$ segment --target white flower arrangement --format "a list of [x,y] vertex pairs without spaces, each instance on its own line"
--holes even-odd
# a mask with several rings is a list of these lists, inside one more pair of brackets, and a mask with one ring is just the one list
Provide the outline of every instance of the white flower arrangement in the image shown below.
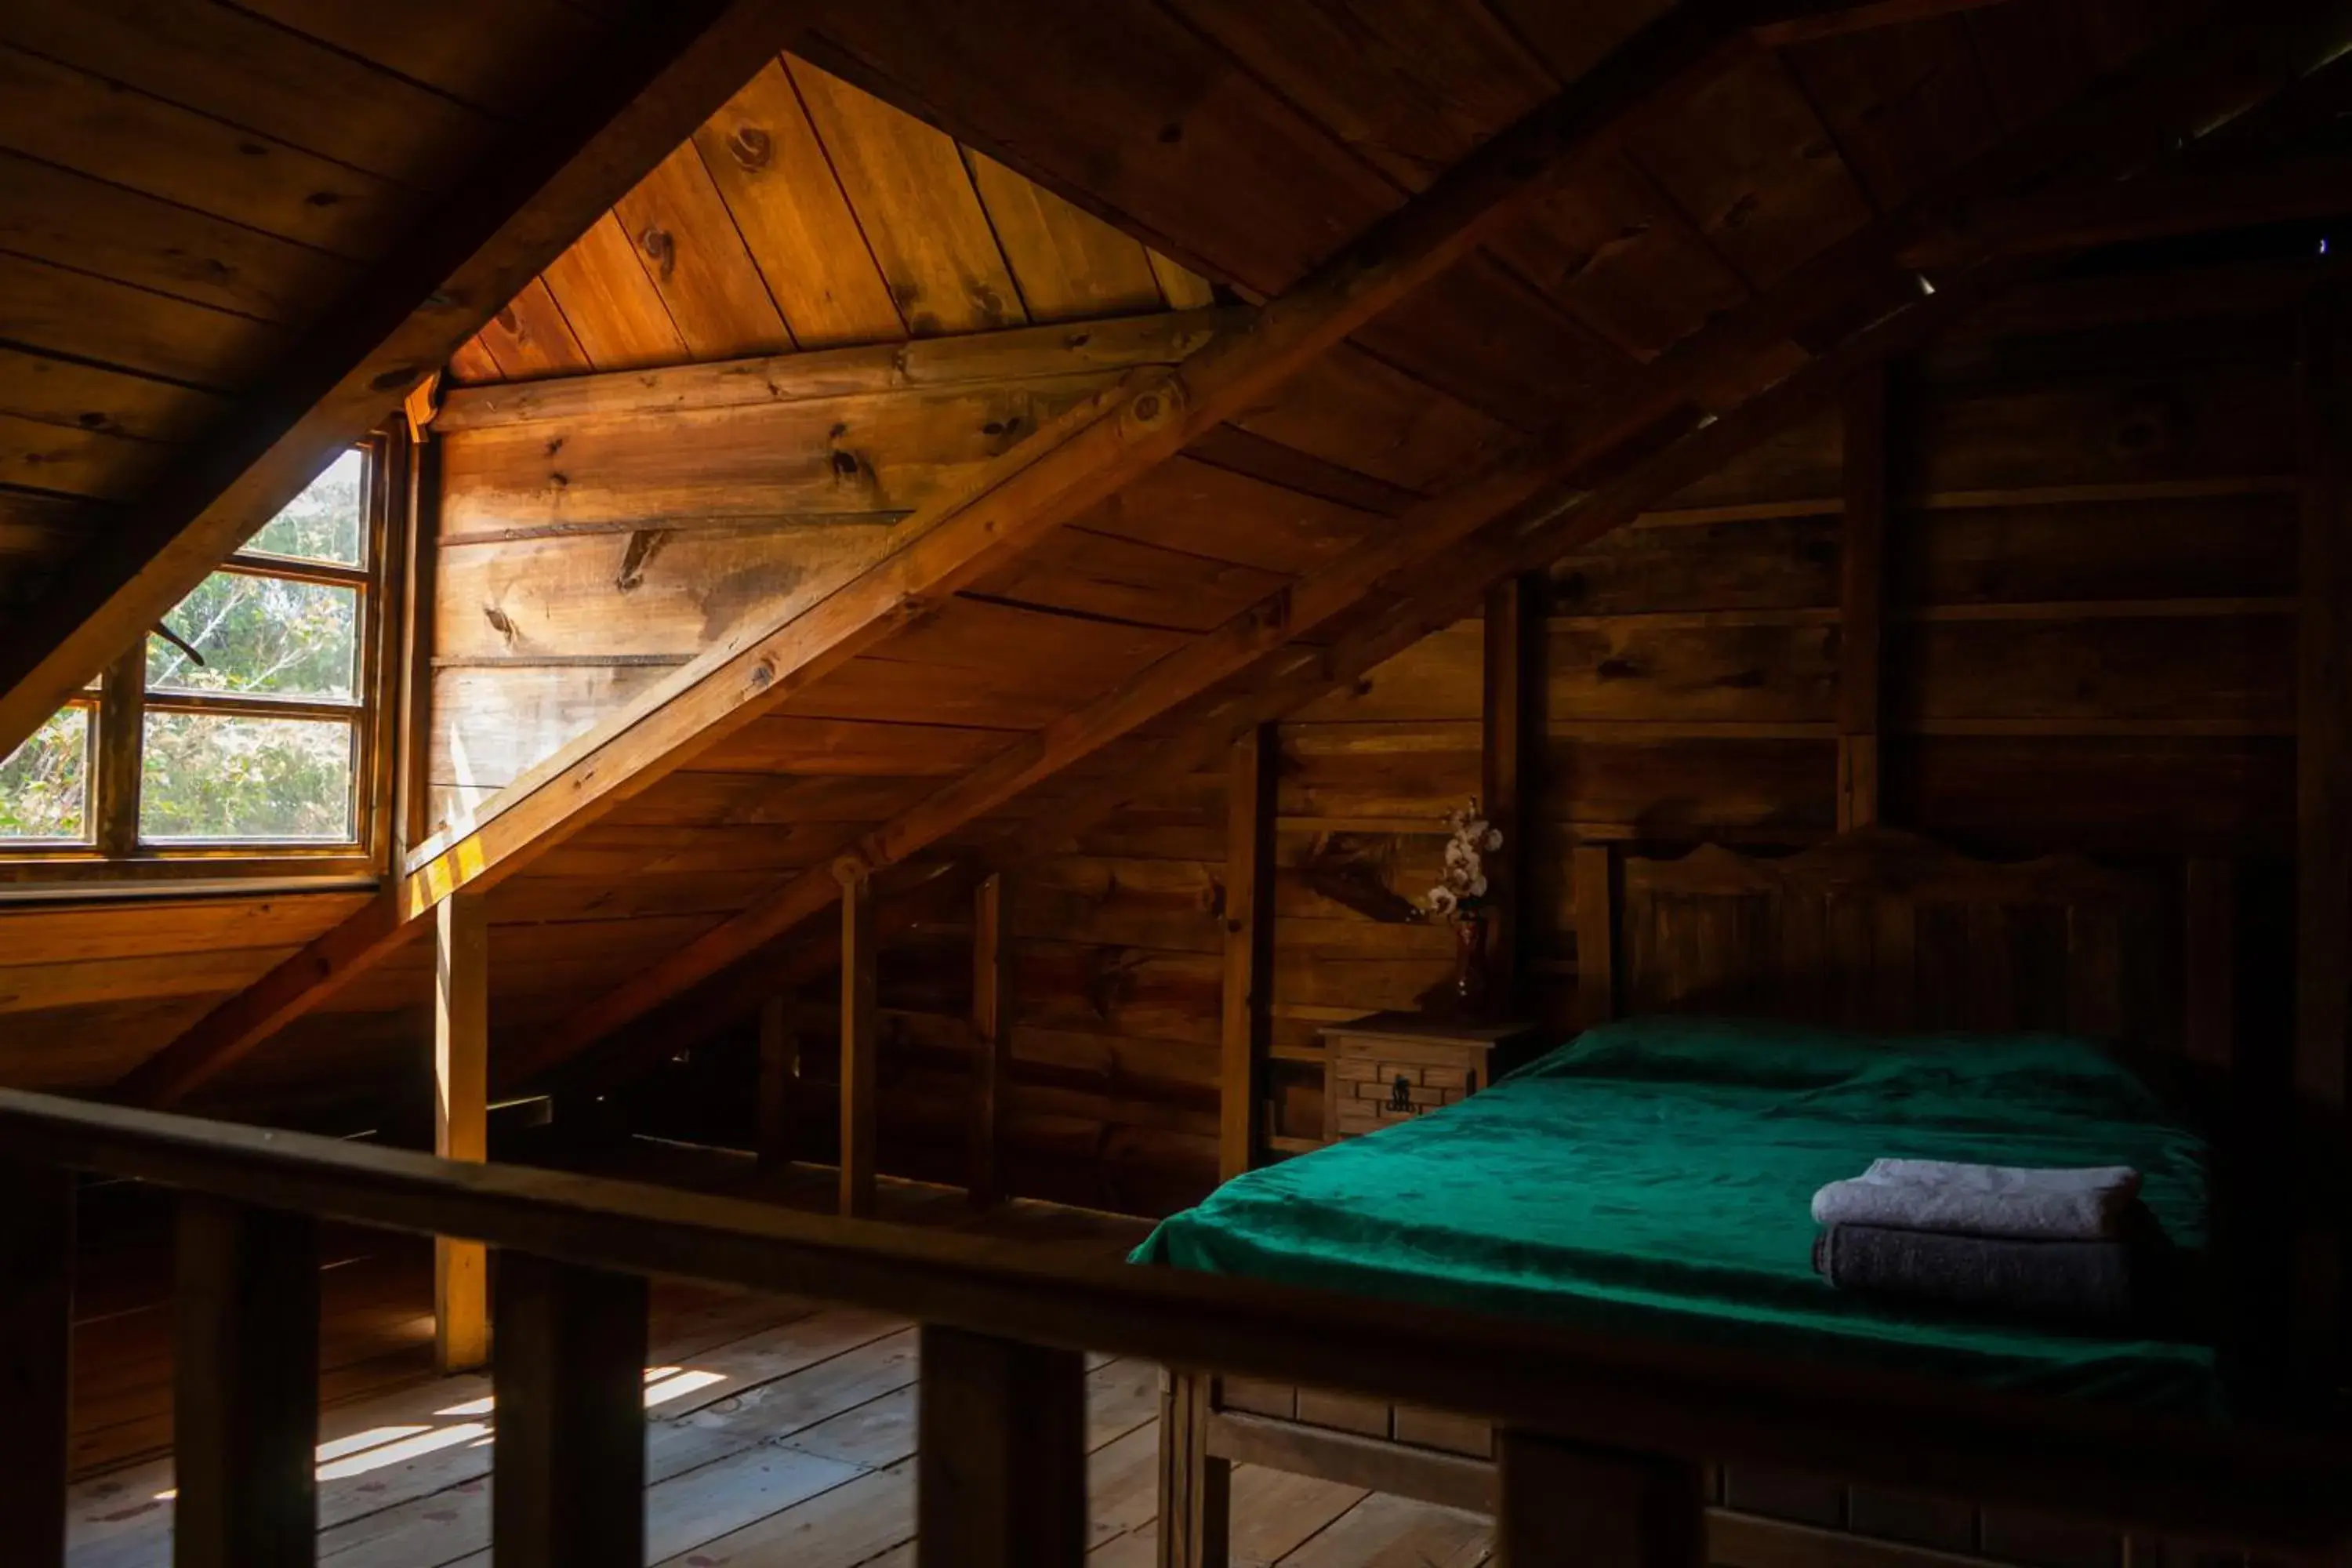
[[1473,796],[1465,806],[1450,814],[1446,820],[1449,830],[1440,882],[1425,895],[1425,905],[1431,916],[1454,921],[1476,918],[1489,888],[1483,863],[1485,855],[1503,847],[1503,834],[1481,816],[1478,800]]

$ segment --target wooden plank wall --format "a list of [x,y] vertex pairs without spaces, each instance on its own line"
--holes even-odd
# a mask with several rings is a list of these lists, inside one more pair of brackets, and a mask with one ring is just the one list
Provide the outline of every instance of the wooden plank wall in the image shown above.
[[[1882,818],[1996,855],[2072,847],[2176,865],[2190,854],[2284,858],[2294,837],[2294,300],[2266,310],[1968,335],[1891,371],[1884,460],[1887,488],[1880,667]],[[1528,927],[1535,1005],[1559,1028],[1576,1026],[1573,845],[1592,843],[1804,845],[1837,829],[1841,680],[1849,666],[1840,614],[1846,479],[1841,416],[1835,413],[1764,447],[1549,574],[1543,740]],[[1483,632],[1468,621],[1439,634],[1282,725],[1273,1147],[1320,1135],[1316,1025],[1368,1010],[1413,1005],[1449,976],[1445,933],[1400,919],[1432,879],[1444,811],[1478,787]]]

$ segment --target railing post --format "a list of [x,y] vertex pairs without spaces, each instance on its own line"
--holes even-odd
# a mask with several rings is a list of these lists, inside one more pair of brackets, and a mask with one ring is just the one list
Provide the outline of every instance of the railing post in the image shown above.
[[9,1568],[59,1568],[65,1560],[65,1502],[68,1467],[74,1186],[70,1172],[0,1161],[0,1563]]
[[1086,1556],[1087,1531],[1085,1373],[1082,1354],[925,1324],[920,1331],[920,1384],[918,1461],[917,1568],[1078,1568]]
[[173,1436],[176,1480],[173,1556],[175,1568],[309,1568],[316,1560],[315,1450],[318,1426],[319,1275],[315,1226],[309,1216],[184,1194],[179,1202],[176,1258]]
[[1227,1568],[1230,1560],[1231,1463],[1208,1453],[1206,1440],[1215,1380],[1211,1373],[1164,1369],[1162,1373],[1160,1465],[1156,1561],[1160,1568]]
[[[436,1152],[445,1158],[480,1163],[488,1158],[489,928],[486,896],[463,891],[443,900],[436,910],[435,1025]],[[487,1248],[479,1242],[436,1236],[435,1239],[436,1361],[442,1373],[475,1370],[489,1360]]]
[[1700,1466],[1688,1461],[1593,1448],[1505,1427],[1496,1433],[1500,1491],[1493,1568],[1700,1568],[1704,1562],[1704,1493]]
[[641,1568],[644,1560],[645,1415],[644,1394],[647,1295],[643,1279],[501,1252],[495,1296],[494,1373],[496,1427],[492,1476],[493,1558],[496,1568]]

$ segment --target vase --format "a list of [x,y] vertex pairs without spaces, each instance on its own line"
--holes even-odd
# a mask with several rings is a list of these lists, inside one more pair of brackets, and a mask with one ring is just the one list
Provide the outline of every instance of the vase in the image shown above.
[[1486,920],[1483,914],[1471,914],[1459,917],[1454,923],[1456,968],[1454,996],[1458,1009],[1465,1016],[1475,1016],[1485,1008],[1488,999]]

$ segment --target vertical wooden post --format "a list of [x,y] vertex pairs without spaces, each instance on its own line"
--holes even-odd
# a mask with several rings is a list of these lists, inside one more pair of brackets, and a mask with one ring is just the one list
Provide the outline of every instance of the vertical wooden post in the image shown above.
[[991,874],[975,889],[972,922],[971,1059],[972,1074],[969,1196],[974,1205],[994,1205],[1003,1194],[1000,1159],[1001,1123],[1010,1062],[1010,1033],[1006,1005],[1008,970],[1003,920],[1002,874]]
[[[2311,301],[2305,320],[2301,388],[2303,494],[2300,536],[2297,687],[2297,936],[2294,1086],[2300,1123],[2315,1134],[2297,1140],[2303,1148],[2339,1150],[2346,1103],[2347,1027],[2352,1027],[2352,301],[2327,289]],[[2294,1297],[2299,1313],[2292,1339],[2299,1382],[2333,1388],[2343,1365],[2344,1243],[2337,1220],[2312,1214],[2298,1227]],[[2306,1194],[2340,1190],[2336,1172],[2305,1170],[2296,1186]]]
[[406,517],[400,621],[396,632],[397,709],[392,736],[394,866],[404,864],[409,848],[431,836],[430,769],[435,595],[441,492],[440,443],[421,430],[413,440],[396,445],[404,447]]
[[792,1126],[801,1071],[798,1037],[791,1026],[791,1009],[787,999],[782,995],[768,997],[759,1015],[759,1072],[756,1110],[759,1163],[764,1168],[779,1168],[792,1162]]
[[2185,973],[2184,1047],[2189,1060],[2225,1070],[2231,1067],[2234,1054],[2236,921],[2234,862],[2221,857],[2199,857],[2187,862],[2185,879]]
[[314,1226],[307,1215],[252,1208],[194,1194],[180,1198],[176,1258],[173,1433],[176,1486],[173,1550],[174,1568],[310,1568],[316,1561],[315,1452],[318,1428],[319,1271]]
[[1842,831],[1874,826],[1880,822],[1880,751],[1885,534],[1889,498],[1887,371],[1882,363],[1862,371],[1848,386],[1843,404],[1843,501],[1840,615],[1841,650],[1838,756],[1838,828]]
[[841,952],[839,1212],[848,1217],[871,1217],[876,1205],[877,1175],[878,1020],[877,931],[872,883],[866,868],[861,862],[845,861],[835,868],[843,888]]
[[918,1455],[918,1568],[1076,1568],[1085,1560],[1087,1536],[1085,1369],[1082,1353],[926,1324],[919,1331],[920,1384]]
[[1206,1436],[1213,1379],[1212,1374],[1163,1369],[1156,1568],[1228,1568],[1230,1561],[1231,1462],[1207,1454]]
[[1544,736],[1541,695],[1548,637],[1540,574],[1525,574],[1495,585],[1486,601],[1482,729],[1482,805],[1488,820],[1505,834],[1504,848],[1487,862],[1492,917],[1487,930],[1487,963],[1494,1009],[1507,1016],[1521,1006],[1528,938],[1528,868],[1534,866],[1530,802],[1538,798],[1537,770]]
[[[488,977],[488,926],[484,896],[462,891],[442,901],[436,910],[435,1017],[436,1152],[446,1159],[478,1162],[487,1159]],[[488,1362],[490,1349],[486,1249],[480,1243],[442,1237],[435,1238],[436,1363],[444,1373],[478,1368]]]
[[1571,889],[1576,925],[1576,972],[1580,1027],[1591,1028],[1615,1018],[1613,938],[1615,916],[1611,851],[1606,844],[1581,844],[1572,849],[1570,865]]
[[131,855],[137,848],[141,809],[143,705],[147,640],[144,635],[103,671],[99,724],[94,842],[101,854],[118,858]]
[[493,1550],[498,1568],[641,1568],[644,1559],[646,1286],[642,1279],[508,1252],[501,1255],[494,1379],[498,1420],[493,1458]]
[[1699,1568],[1704,1560],[1704,1482],[1699,1466],[1685,1461],[1599,1451],[1505,1427],[1496,1433],[1499,1496],[1494,1568]]
[[1273,846],[1278,738],[1272,726],[1260,726],[1234,744],[1229,765],[1227,868],[1223,895],[1223,950],[1219,1161],[1221,1180],[1230,1180],[1253,1167],[1260,1140],[1271,973]]
[[66,1496],[68,1476],[74,1210],[74,1180],[68,1171],[0,1161],[0,1562],[17,1568],[60,1568],[66,1559]]

